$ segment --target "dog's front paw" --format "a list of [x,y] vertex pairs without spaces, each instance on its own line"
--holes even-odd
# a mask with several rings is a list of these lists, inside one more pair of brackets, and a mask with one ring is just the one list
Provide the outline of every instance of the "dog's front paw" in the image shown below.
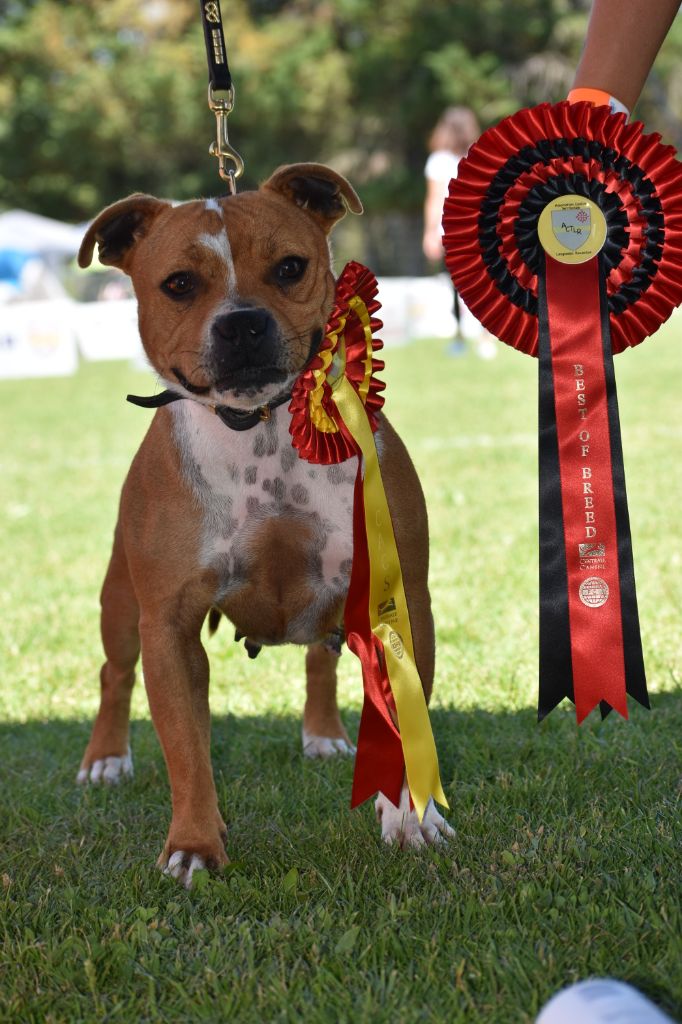
[[345,737],[330,737],[312,734],[303,727],[302,734],[303,753],[305,757],[327,759],[337,756],[354,756],[357,750]]
[[90,761],[87,755],[82,762],[76,779],[77,783],[81,785],[89,783],[115,785],[125,778],[133,776],[133,765],[130,746],[128,746],[126,754],[120,756],[112,755]]
[[389,844],[398,843],[402,849],[409,847],[421,847],[443,842],[455,836],[455,831],[436,809],[433,800],[429,800],[422,822],[420,824],[416,810],[410,810],[409,791],[405,783],[401,792],[398,808],[382,793],[377,796],[375,807],[377,818],[381,825],[382,839]]
[[162,869],[164,874],[174,878],[187,889],[191,888],[193,875],[195,871],[206,869],[207,864],[202,856],[181,850],[178,850],[171,855],[166,864]]
[[196,871],[207,869],[217,873],[229,863],[225,848],[227,833],[222,819],[214,840],[198,843],[187,840],[185,832],[185,840],[178,832],[177,839],[173,840],[170,835],[160,856],[157,861],[157,867],[166,875],[174,878],[187,889],[191,889],[193,876]]

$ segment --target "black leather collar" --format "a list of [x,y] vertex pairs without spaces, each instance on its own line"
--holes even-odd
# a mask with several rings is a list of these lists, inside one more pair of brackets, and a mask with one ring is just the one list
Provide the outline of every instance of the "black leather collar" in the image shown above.
[[[269,419],[272,410],[283,404],[291,399],[291,393],[287,392],[269,403],[251,411],[238,410],[227,406],[213,405],[208,406],[221,420],[228,428],[238,431],[242,431],[250,429],[259,423]],[[169,389],[156,395],[146,396],[127,395],[127,401],[135,405],[145,408],[156,408],[187,398]]]

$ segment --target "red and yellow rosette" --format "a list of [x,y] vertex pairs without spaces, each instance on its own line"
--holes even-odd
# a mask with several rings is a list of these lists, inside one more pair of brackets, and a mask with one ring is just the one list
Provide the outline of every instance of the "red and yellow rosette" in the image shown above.
[[627,717],[626,693],[649,707],[640,636],[616,390],[612,356],[652,335],[682,299],[682,168],[672,148],[605,106],[566,102],[523,110],[485,132],[460,164],[445,204],[443,220],[446,262],[462,298],[487,329],[508,344],[539,359],[540,570],[540,691],[538,713],[541,719],[565,696],[574,700],[579,723],[598,704],[605,715],[612,707]]
[[344,429],[344,419],[337,406],[335,394],[341,381],[347,379],[362,402],[372,431],[377,429],[376,415],[383,405],[385,384],[376,377],[376,373],[384,369],[384,362],[374,357],[384,344],[373,334],[383,326],[374,314],[381,308],[376,298],[378,289],[375,277],[367,268],[356,262],[351,262],[345,267],[336,284],[335,304],[325,331],[324,340],[315,358],[294,386],[290,408],[292,413],[291,430],[293,443],[302,458],[314,464],[335,464],[346,460],[357,454],[357,445]]
[[[379,308],[376,279],[368,269],[353,261],[346,266],[337,283],[335,304],[320,351],[295,384],[290,405],[292,442],[302,458],[316,464],[333,464],[358,456],[354,506],[354,548],[352,576],[344,615],[347,645],[361,659],[364,693],[351,805],[356,806],[380,790],[397,806],[404,774],[420,821],[431,798],[447,806],[439,775],[437,755],[420,677],[416,666],[410,622],[398,553],[374,440],[384,385],[374,374],[385,365],[374,355],[383,345],[373,334],[383,325],[374,315]],[[400,728],[394,724],[392,710]]]

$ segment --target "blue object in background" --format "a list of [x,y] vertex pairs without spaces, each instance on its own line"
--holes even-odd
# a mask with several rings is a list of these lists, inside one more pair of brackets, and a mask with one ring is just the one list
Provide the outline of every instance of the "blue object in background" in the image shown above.
[[14,286],[18,289],[20,284],[22,271],[26,263],[37,255],[34,253],[9,249],[0,249],[0,281],[8,283]]

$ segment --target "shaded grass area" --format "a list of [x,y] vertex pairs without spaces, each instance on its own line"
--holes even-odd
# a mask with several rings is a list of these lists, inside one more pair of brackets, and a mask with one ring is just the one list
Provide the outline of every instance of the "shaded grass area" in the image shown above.
[[[410,855],[382,847],[370,807],[348,811],[352,764],[304,762],[298,737],[303,690],[302,651],[267,650],[252,664],[223,628],[210,643],[214,721],[213,753],[220,803],[229,825],[231,868],[220,880],[203,875],[190,895],[155,870],[170,812],[165,768],[140,686],[134,698],[134,781],[119,789],[79,790],[72,784],[97,703],[97,595],[106,564],[120,483],[150,416],[123,403],[125,392],[150,393],[149,378],[123,365],[88,365],[72,380],[1,384],[3,571],[0,587],[0,739],[4,799],[0,814],[0,1019],[11,1021],[440,1021],[529,1022],[556,988],[590,974],[609,974],[631,981],[672,1014],[682,1015],[680,826],[682,719],[679,610],[682,606],[680,508],[679,321],[645,345],[616,359],[644,646],[654,713],[633,707],[631,721],[592,718],[578,730],[570,707],[557,709],[540,727],[535,724],[537,624],[536,407],[534,362],[503,348],[493,363],[447,359],[439,342],[388,351],[388,413],[406,440],[424,482],[432,528],[432,587],[439,645],[433,720],[457,840],[446,849]],[[341,699],[350,733],[356,733],[361,699],[359,668],[346,653],[341,660]]]
[[[152,727],[146,720],[132,726],[138,773],[126,790],[73,788],[73,758],[88,738],[82,723],[28,724],[0,731],[11,773],[5,832],[13,843],[4,867],[12,880],[2,900],[4,950],[12,955],[1,976],[9,1020],[217,1020],[528,1021],[558,986],[591,973],[623,976],[673,1011],[680,985],[679,833],[675,835],[682,715],[678,698],[667,694],[658,700],[657,721],[641,712],[629,725],[613,720],[576,732],[571,715],[560,712],[534,731],[527,712],[433,711],[446,785],[459,835],[452,849],[418,855],[383,849],[370,813],[346,808],[352,768],[348,762],[320,765],[301,760],[294,716],[217,717],[213,734],[220,804],[228,809],[232,868],[223,880],[205,879],[190,895],[160,876],[152,866],[168,823],[165,770]],[[664,756],[651,758],[651,744],[660,744]]]

